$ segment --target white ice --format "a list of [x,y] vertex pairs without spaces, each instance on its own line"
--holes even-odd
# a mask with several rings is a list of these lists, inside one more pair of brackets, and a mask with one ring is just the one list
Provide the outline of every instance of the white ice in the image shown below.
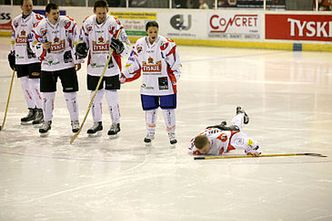
[[[106,135],[110,125],[110,116],[104,102],[104,134],[99,138],[87,138],[86,131],[92,124],[90,114],[81,134],[73,145],[69,144],[71,130],[69,117],[59,82],[51,134],[46,138],[40,138],[36,128],[20,125],[20,119],[27,111],[18,79],[15,80],[5,129],[0,132],[0,221],[54,220],[59,221],[78,220],[161,221],[178,220],[185,221],[218,220],[245,221],[332,220],[332,53],[276,51],[267,50],[194,47],[179,46],[183,65],[182,75],[178,85],[177,133],[178,143],[175,149],[170,148],[161,111],[159,111],[156,139],[151,147],[146,147],[143,142],[145,134],[144,114],[141,108],[139,92],[140,80],[123,85],[120,91],[121,131],[119,138],[111,140]],[[243,106],[251,118],[246,132],[257,139],[263,153],[295,153],[310,152],[319,153],[329,156],[325,158],[307,156],[194,161],[186,152],[190,139],[206,126],[231,119],[238,105]],[[11,71],[7,63],[9,38],[0,38],[0,119],[2,123],[9,86]],[[80,119],[82,120],[89,102],[89,94],[86,89],[86,67],[79,71],[80,89],[79,93]],[[230,154],[242,154],[241,150]]]

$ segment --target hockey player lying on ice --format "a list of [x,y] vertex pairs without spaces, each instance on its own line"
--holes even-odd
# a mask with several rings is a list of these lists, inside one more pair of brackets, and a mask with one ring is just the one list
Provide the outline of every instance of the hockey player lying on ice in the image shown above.
[[190,153],[194,155],[221,155],[235,149],[243,149],[247,155],[258,156],[261,154],[258,150],[259,146],[252,138],[242,131],[244,124],[248,124],[249,120],[248,115],[240,107],[236,107],[236,116],[231,120],[232,126],[228,127],[226,126],[226,122],[222,122],[220,125],[212,126],[208,127],[197,136],[191,140],[191,144],[189,148]]

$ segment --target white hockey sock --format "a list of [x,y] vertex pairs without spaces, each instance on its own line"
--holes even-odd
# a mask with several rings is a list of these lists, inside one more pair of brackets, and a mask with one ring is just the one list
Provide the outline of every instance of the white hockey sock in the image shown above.
[[[98,122],[101,122],[102,120],[102,100],[104,93],[104,89],[101,89],[100,91],[99,89],[94,99],[94,101],[91,110],[92,115],[94,123]],[[94,92],[95,91],[91,91],[91,98],[92,96]]]
[[153,137],[155,135],[155,131],[157,118],[157,110],[155,109],[153,110],[151,110],[145,111],[145,117],[147,132],[148,135],[152,135]]
[[27,104],[28,108],[35,108],[35,104],[33,99],[33,95],[30,88],[29,80],[27,76],[25,76],[20,78],[21,86],[21,87],[23,91],[25,100]]
[[44,120],[47,121],[51,121],[53,117],[54,102],[55,96],[55,92],[44,92],[42,93],[43,101],[43,108]]
[[231,123],[232,125],[236,125],[238,128],[239,126],[239,128],[241,132],[244,126],[244,113],[240,113],[233,117],[232,121],[231,119]]
[[40,91],[40,79],[38,78],[34,79],[29,79],[30,88],[31,90],[32,96],[35,106],[39,109],[43,108],[42,107],[42,99]]
[[76,92],[65,92],[64,95],[68,110],[70,115],[71,121],[77,121],[79,118],[78,105],[76,97]]
[[106,90],[106,96],[109,107],[111,117],[112,121],[112,123],[120,123],[120,117],[119,102],[119,98],[117,90]]
[[176,122],[175,113],[175,109],[163,109],[162,112],[163,110],[164,122],[165,120],[166,129],[168,133],[175,133]]

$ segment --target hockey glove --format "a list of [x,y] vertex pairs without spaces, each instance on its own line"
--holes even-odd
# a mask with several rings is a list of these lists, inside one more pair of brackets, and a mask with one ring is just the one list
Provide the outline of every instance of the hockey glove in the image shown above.
[[76,55],[78,59],[82,59],[86,58],[88,53],[88,49],[86,43],[84,42],[80,43],[79,42],[76,46],[76,52],[75,56]]
[[124,49],[124,45],[120,40],[113,38],[112,39],[112,40],[110,44],[110,47],[118,54],[120,54],[124,51],[125,47]]
[[8,61],[10,66],[12,70],[14,70],[16,65],[15,62],[15,52],[13,49],[8,55]]
[[32,50],[28,42],[27,44],[27,54],[29,59],[34,58],[36,58],[36,55],[35,54]]

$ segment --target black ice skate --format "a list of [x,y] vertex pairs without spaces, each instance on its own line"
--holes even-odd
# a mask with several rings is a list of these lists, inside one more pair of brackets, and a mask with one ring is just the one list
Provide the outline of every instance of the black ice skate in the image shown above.
[[74,133],[78,132],[80,127],[79,122],[78,120],[74,120],[76,121],[71,121],[72,131]]
[[43,113],[42,109],[37,109],[36,107],[35,112],[36,110],[35,118],[32,123],[33,125],[38,124],[40,124],[44,122]]
[[146,145],[150,145],[152,141],[153,139],[154,141],[154,134],[152,134],[148,133],[144,139],[144,141]]
[[27,125],[31,124],[34,120],[36,115],[36,112],[34,108],[28,108],[29,112],[28,112],[27,116],[26,116],[22,118],[21,119],[21,124],[23,125]]
[[49,132],[50,129],[51,131],[51,127],[52,121],[45,121],[42,125],[39,130],[40,136],[43,137],[47,136]]
[[118,123],[113,123],[111,126],[110,130],[108,131],[108,135],[112,138],[117,136],[117,135],[120,131],[120,124]]
[[89,135],[90,136],[94,136],[99,135],[99,132],[103,130],[102,122],[95,122],[92,127],[87,130],[87,132]]
[[168,133],[169,138],[171,146],[174,146],[177,142],[176,138],[175,137],[175,133]]
[[244,113],[244,124],[248,124],[249,122],[249,117],[245,111],[239,106],[236,108],[236,114]]

